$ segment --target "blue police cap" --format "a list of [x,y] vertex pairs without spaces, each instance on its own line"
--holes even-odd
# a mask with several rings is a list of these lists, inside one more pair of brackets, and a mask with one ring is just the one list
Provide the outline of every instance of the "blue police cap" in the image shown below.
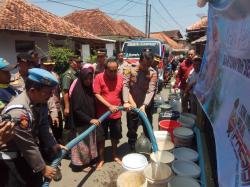
[[0,70],[9,71],[10,71],[15,68],[16,64],[11,64],[6,60],[5,59],[0,57]]
[[28,70],[28,79],[29,79],[33,81],[40,83],[41,85],[48,86],[52,87],[57,85],[58,83],[58,81],[54,75],[47,71],[43,69],[37,68],[33,68]]

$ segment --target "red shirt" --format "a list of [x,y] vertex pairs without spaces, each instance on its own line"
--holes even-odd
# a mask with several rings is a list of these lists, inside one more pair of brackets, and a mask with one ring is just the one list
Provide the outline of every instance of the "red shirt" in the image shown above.
[[[95,76],[93,86],[93,90],[95,94],[99,94],[100,95],[108,102],[112,105],[116,106],[120,106],[122,103],[122,98],[123,80],[123,76],[119,74],[117,74],[117,78],[114,80],[109,80],[107,76],[106,76],[104,72],[103,72]],[[106,106],[99,101],[97,101],[97,116],[99,117],[107,111],[109,110]],[[121,111],[119,111],[109,116],[110,119],[116,119],[121,117]]]
[[178,72],[176,76],[176,80],[175,85],[181,89],[181,90],[185,90],[187,84],[186,81],[190,73],[190,72],[193,68],[193,66],[192,62],[188,62],[187,58],[186,60],[183,61],[180,65]]

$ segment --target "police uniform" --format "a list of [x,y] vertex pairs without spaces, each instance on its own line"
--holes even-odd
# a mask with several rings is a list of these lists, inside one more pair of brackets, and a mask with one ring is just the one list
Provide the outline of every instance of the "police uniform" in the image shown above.
[[[105,69],[104,64],[102,64],[97,61],[94,65],[94,76],[95,76],[100,73],[104,72]],[[107,53],[106,49],[100,49],[98,50],[97,51],[97,56],[105,56],[105,58],[107,54],[105,53]]]
[[[26,77],[22,77],[20,73],[18,71],[12,78],[10,84],[12,86],[17,90],[19,94],[23,92],[25,89],[25,81]],[[33,65],[32,61],[32,57],[28,54],[24,53],[22,53],[18,55],[17,58],[18,63],[23,62],[23,63],[27,63],[30,67],[30,69]]]
[[[2,104],[0,107],[0,112],[10,101],[10,100],[18,94],[16,90],[11,85],[0,82],[0,100]],[[9,72],[17,65],[13,64],[11,65],[9,62],[2,58],[0,58],[0,71],[4,71]]]
[[[143,71],[140,64],[128,64],[127,66],[123,68],[124,81],[123,94],[123,101],[128,103],[129,99],[129,93],[130,93],[134,100],[138,108],[139,108],[143,105],[147,106],[146,107],[146,113],[151,123],[152,123],[152,116],[151,105],[153,97],[155,93],[157,82],[157,74],[155,70],[151,67],[149,67],[147,71]],[[137,115],[132,112],[128,112],[127,115],[127,119],[128,131],[127,135],[129,144],[133,146],[134,145],[137,138],[137,131],[139,123],[139,119]],[[145,127],[143,125],[143,129],[146,136],[148,136],[148,134]]]
[[[60,98],[60,90],[59,85],[57,85],[54,90],[52,96],[50,97],[48,101],[49,117],[49,123],[50,123],[53,134],[57,141],[61,139],[62,137],[63,125],[61,109]],[[53,60],[49,57],[43,57],[41,60],[41,65],[45,67],[48,66],[52,65],[53,66],[55,65],[55,61]],[[53,118],[58,118],[59,122],[58,127],[57,125],[53,125],[53,123],[52,119],[55,119]],[[55,76],[58,81],[60,79],[58,74],[52,71],[51,70],[51,74]]]
[[[57,144],[48,123],[48,108],[46,104],[32,104],[32,103],[26,91],[23,91],[22,93],[12,100],[2,112],[4,114],[9,114],[12,118],[17,120],[15,128],[15,134],[12,140],[0,148],[0,171],[1,175],[0,186],[31,186],[33,187],[42,185],[43,179],[41,171],[45,168],[46,165],[39,149],[42,145],[45,147],[52,147]],[[54,76],[47,71],[37,68],[29,69],[29,74],[28,79],[38,83],[42,86],[47,86],[54,87],[58,83]]]

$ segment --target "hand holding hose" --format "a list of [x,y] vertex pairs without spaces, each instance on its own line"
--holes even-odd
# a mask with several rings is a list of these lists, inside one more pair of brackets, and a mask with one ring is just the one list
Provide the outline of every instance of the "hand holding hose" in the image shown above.
[[93,125],[99,126],[101,124],[99,120],[97,119],[91,119],[90,124],[95,124]]

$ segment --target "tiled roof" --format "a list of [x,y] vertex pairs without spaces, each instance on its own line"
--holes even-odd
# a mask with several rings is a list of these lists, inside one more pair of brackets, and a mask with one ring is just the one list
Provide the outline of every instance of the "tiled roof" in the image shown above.
[[200,19],[202,20],[200,20],[194,24],[188,27],[187,30],[187,31],[191,31],[198,30],[206,28],[208,23],[208,19],[207,16],[205,16]]
[[61,18],[54,15],[36,6],[29,3],[24,0],[1,0],[0,7],[0,30],[8,30],[21,31],[50,34],[80,38],[89,39],[94,39],[98,40],[101,39],[96,36],[77,27]]
[[98,9],[93,9],[91,10],[86,10],[76,11],[64,17],[64,19],[88,31],[89,32],[93,33],[98,36],[119,36],[138,37],[143,37],[144,35],[143,33],[134,27],[123,20],[115,20],[103,12]]
[[182,34],[181,34],[180,30],[170,30],[168,31],[163,31],[165,34],[171,38],[177,38],[175,39],[179,38],[183,38]]
[[134,27],[130,24],[124,20],[120,20],[116,21],[119,26],[121,26],[118,28],[125,30],[126,33],[128,33],[128,36],[135,37],[145,37],[145,34],[136,28]]
[[162,32],[157,32],[159,33],[152,33],[150,34],[150,38],[152,38],[159,39],[163,41],[171,47],[177,49],[182,48],[179,44],[169,37]]

